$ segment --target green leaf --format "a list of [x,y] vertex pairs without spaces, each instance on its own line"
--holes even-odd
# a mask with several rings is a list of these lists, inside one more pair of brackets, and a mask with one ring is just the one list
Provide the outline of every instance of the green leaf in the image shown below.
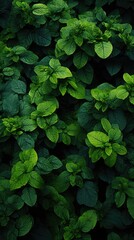
[[14,69],[10,67],[6,67],[3,69],[3,73],[4,75],[9,77],[14,75]]
[[118,234],[117,234],[113,232],[112,231],[109,235],[108,233],[108,237],[107,240],[121,240],[121,239]]
[[79,217],[78,221],[78,225],[82,232],[88,232],[93,229],[94,229],[95,225],[96,227],[97,219],[97,215],[95,210],[89,210],[85,212]]
[[126,88],[125,86],[121,85],[119,86],[118,86],[116,90],[117,90],[116,96],[118,96],[116,97],[122,100],[125,100],[129,95],[129,93]]
[[3,102],[2,107],[3,105],[3,111],[10,116],[13,116],[18,114],[19,110],[19,101],[18,94],[13,93],[15,94],[10,94],[4,98],[3,97]]
[[106,118],[102,118],[101,120],[101,124],[104,130],[108,133],[109,131],[112,127],[110,123]]
[[121,138],[121,133],[120,129],[116,128],[115,129],[111,128],[108,133],[108,135],[110,139],[110,140],[115,141],[116,141]]
[[54,206],[54,211],[56,215],[62,219],[67,221],[68,219],[69,221],[69,212],[65,205],[66,204],[64,204],[61,202],[60,202]]
[[74,65],[79,69],[83,68],[86,64],[88,60],[88,56],[85,52],[81,51],[78,52],[77,51],[74,55],[73,60]]
[[37,109],[37,110],[41,116],[45,117],[50,115],[55,112],[55,111],[57,107],[56,101],[50,100],[43,102],[38,104]]
[[58,129],[54,126],[53,126],[49,127],[49,128],[45,130],[46,134],[46,135],[50,141],[56,143],[58,141],[59,137],[59,133]]
[[34,206],[37,200],[37,195],[35,189],[34,189],[30,187],[26,187],[22,192],[22,196],[21,197],[26,204],[31,207]]
[[42,46],[49,46],[51,43],[51,35],[49,30],[45,28],[40,28],[36,30],[33,34],[33,40],[37,45]]
[[[95,149],[92,151],[92,149],[89,149],[89,157],[91,157],[93,163],[97,162],[102,156],[103,155],[103,152],[102,149]],[[92,151],[92,152],[91,152]]]
[[29,149],[34,148],[35,142],[32,136],[28,134],[24,133],[19,136],[17,138],[18,145],[20,146],[21,150],[25,150]]
[[100,58],[104,59],[108,58],[111,54],[113,50],[113,46],[112,46],[111,42],[107,42],[103,41],[103,42],[96,43],[94,48],[96,53]]
[[122,130],[124,130],[127,124],[127,119],[125,114],[123,110],[118,108],[117,109],[110,111],[109,110],[108,116],[109,120],[111,123],[112,124],[118,124],[119,128]]
[[130,215],[134,220],[134,198],[132,198],[128,197],[127,202],[127,208]]
[[44,180],[42,178],[36,171],[32,171],[29,175],[29,182],[30,186],[31,186],[38,189],[42,188],[44,185]]
[[54,186],[56,190],[60,193],[64,192],[69,188],[70,184],[69,178],[70,174],[66,171],[61,172],[58,176],[57,175],[54,179],[54,181],[52,181],[52,186]]
[[25,94],[26,92],[26,85],[23,81],[17,80],[13,80],[11,83],[11,88],[13,91],[14,92],[18,94]]
[[111,60],[107,65],[106,63],[106,67],[110,75],[113,76],[117,74],[121,69],[121,67],[122,67],[120,62],[113,62],[115,61],[111,62]]
[[90,64],[86,64],[86,66],[79,70],[78,71],[76,74],[77,78],[81,80],[79,81],[85,82],[83,83],[90,84],[91,83],[93,79],[93,75],[94,73],[93,69]]
[[105,152],[109,157],[112,153],[112,147],[110,146],[105,148]]
[[113,167],[115,165],[117,158],[117,153],[113,151],[112,151],[111,155],[106,158],[104,158],[104,160],[105,164],[109,167]]
[[26,131],[25,132],[29,131],[30,132],[34,131],[36,129],[37,125],[35,121],[36,120],[31,119],[27,117],[23,118],[22,119],[22,130]]
[[16,220],[16,227],[18,230],[18,236],[25,236],[31,229],[33,225],[33,220],[32,216],[28,215],[23,215],[19,217],[20,218]]
[[128,73],[124,73],[123,76],[124,81],[129,84],[129,85],[134,86],[134,75],[129,75]]
[[36,165],[38,158],[38,156],[35,150],[33,149],[27,149],[29,150],[25,150],[21,152],[20,152],[19,156],[21,161],[24,163],[25,162],[29,162],[29,164],[32,163],[34,167]]
[[93,131],[89,133],[88,132],[87,137],[88,139],[91,144],[96,147],[100,147],[103,148],[103,147],[106,145],[104,144],[109,142],[109,138],[105,133],[98,131]]
[[33,4],[32,9],[32,13],[35,15],[40,16],[44,15],[48,15],[49,11],[47,5],[40,3],[36,3],[38,4]]
[[129,182],[127,189],[126,188],[125,192],[129,197],[134,197],[134,182],[130,181]]
[[120,155],[124,155],[128,152],[127,151],[126,147],[117,143],[113,143],[112,146],[113,150],[118,154]]
[[84,99],[85,97],[85,87],[81,84],[77,84],[77,89],[74,89],[69,87],[67,91],[73,98],[78,99]]
[[32,51],[26,51],[25,53],[21,54],[20,59],[23,63],[31,65],[29,64],[35,64],[37,62],[38,58],[37,54],[36,56]]
[[72,75],[71,71],[66,67],[60,66],[56,68],[54,74],[55,77],[56,75],[56,78],[64,79],[65,78],[71,77]]
[[69,38],[71,39],[62,39],[58,40],[57,44],[58,48],[64,51],[67,55],[71,55],[75,52],[76,48],[76,44],[73,39]]
[[10,185],[10,189],[13,190],[21,188],[21,187],[26,185],[27,184],[29,180],[29,176],[26,172],[26,170],[24,164],[22,162],[18,161],[12,168],[11,172]]
[[84,205],[90,207],[94,207],[96,205],[98,198],[98,196],[96,186],[93,182],[87,181],[82,188],[78,190],[77,195],[77,201],[80,205]]
[[117,207],[121,207],[124,203],[126,198],[126,196],[124,192],[119,191],[115,193],[115,202]]
[[57,169],[61,168],[63,164],[62,163],[56,156],[52,155],[48,158],[48,160],[50,163],[53,170],[56,169]]

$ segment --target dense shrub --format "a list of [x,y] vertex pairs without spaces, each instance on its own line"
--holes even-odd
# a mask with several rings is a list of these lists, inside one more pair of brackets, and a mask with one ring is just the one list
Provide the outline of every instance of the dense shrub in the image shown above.
[[134,31],[132,27],[134,23],[134,0],[85,0],[81,1],[73,0],[28,0],[24,1],[18,0],[0,0],[0,26],[1,30],[0,39],[0,108],[1,114],[0,125],[0,236],[5,240],[27,239],[36,240],[77,240],[97,240],[98,236],[104,240],[134,240],[134,234],[134,103]]

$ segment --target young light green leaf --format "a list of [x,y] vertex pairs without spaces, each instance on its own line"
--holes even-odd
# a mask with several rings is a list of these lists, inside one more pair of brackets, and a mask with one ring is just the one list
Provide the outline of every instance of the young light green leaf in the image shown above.
[[96,43],[94,48],[96,53],[100,58],[104,59],[108,58],[111,54],[113,50],[113,46],[112,46],[111,42],[107,42],[103,41],[102,42]]
[[29,150],[25,150],[21,152],[20,152],[19,156],[21,161],[24,163],[25,162],[33,163],[33,166],[35,166],[37,162],[38,158],[38,156],[35,150],[33,149],[27,149]]
[[116,90],[117,90],[116,96],[118,96],[116,97],[122,100],[125,100],[129,95],[129,93],[124,85],[119,85],[121,86],[118,86]]
[[124,73],[123,76],[124,81],[129,84],[129,85],[134,86],[134,75],[131,75],[127,73]]
[[23,163],[19,161],[20,162],[18,162],[13,166],[11,174],[10,183],[10,188],[11,190],[15,190],[21,188],[21,187],[26,185],[28,183],[29,179],[29,174],[25,173],[25,167]]
[[42,117],[45,117],[50,115],[55,112],[55,111],[57,107],[56,101],[50,100],[46,101],[45,101],[38,104],[37,109],[37,110]]
[[78,225],[82,232],[88,232],[93,229],[96,225],[97,221],[97,215],[95,210],[89,210],[85,212],[79,217],[78,221]]
[[65,78],[71,77],[72,75],[71,71],[66,67],[60,66],[56,68],[54,72],[54,76],[56,76],[56,78],[64,79]]
[[98,131],[91,131],[93,132],[89,132],[87,135],[87,137],[90,143],[95,147],[99,147],[103,148],[103,147],[106,145],[104,144],[109,142],[109,138],[105,133]]
[[111,128],[112,128],[111,124],[106,118],[102,118],[101,120],[101,124],[104,130],[108,133]]
[[46,7],[48,6],[42,3],[36,3],[38,4],[33,4],[32,9],[32,13],[35,15],[40,16],[44,15],[48,15],[49,11],[48,7]]

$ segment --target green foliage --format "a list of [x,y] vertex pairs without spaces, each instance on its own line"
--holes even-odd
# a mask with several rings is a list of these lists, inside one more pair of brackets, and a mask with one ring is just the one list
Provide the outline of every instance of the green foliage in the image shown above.
[[0,238],[7,240],[28,239],[37,240],[95,240],[100,235],[102,239],[113,240],[133,240],[134,212],[134,115],[134,35],[133,23],[134,5],[132,0],[85,0],[81,1],[65,0],[9,0],[0,2],[0,135]]

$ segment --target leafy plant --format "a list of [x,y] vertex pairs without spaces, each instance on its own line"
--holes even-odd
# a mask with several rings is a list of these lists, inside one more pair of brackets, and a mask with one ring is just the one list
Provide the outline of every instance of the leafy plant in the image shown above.
[[28,239],[35,240],[76,240],[96,240],[99,234],[105,240],[133,240],[134,214],[134,132],[134,58],[133,1],[107,0],[85,1],[61,0],[26,0],[9,0],[0,2],[0,122],[0,238],[7,240]]

